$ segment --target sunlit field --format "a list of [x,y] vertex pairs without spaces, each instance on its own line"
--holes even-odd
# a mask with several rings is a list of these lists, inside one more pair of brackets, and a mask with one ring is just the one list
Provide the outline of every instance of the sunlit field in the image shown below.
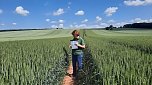
[[[130,84],[137,85],[151,85],[152,83],[152,30],[141,30],[117,31],[95,30],[81,30],[81,35],[85,40],[86,44],[86,48],[84,51],[83,65],[84,67],[83,69],[85,73],[80,73],[78,77],[77,84],[80,85],[84,84],[89,85],[95,84],[96,85],[132,85]],[[62,80],[66,73],[65,69],[69,64],[65,61],[67,52],[69,56],[70,53],[71,55],[71,51],[68,47],[69,42],[72,38],[71,34],[72,30],[31,30],[27,31],[20,31],[0,32],[0,83],[5,85],[9,84],[14,85],[44,84],[45,85],[49,84],[54,85],[62,84]]]

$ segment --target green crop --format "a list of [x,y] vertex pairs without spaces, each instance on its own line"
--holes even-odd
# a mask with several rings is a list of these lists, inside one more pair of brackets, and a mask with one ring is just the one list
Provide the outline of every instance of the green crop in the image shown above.
[[0,84],[3,85],[40,85],[45,84],[43,85],[50,84],[54,85],[56,84],[60,84],[61,81],[64,76],[65,72],[65,61],[64,61],[66,57],[63,48],[68,49],[68,45],[70,38],[57,38],[55,39],[51,38],[53,39],[48,39],[32,40],[14,41],[0,42]]
[[[108,34],[106,35],[97,35],[100,33],[104,32],[106,31],[98,30],[97,29],[98,34],[97,33],[96,35],[96,31],[89,30],[85,30],[85,32],[86,36],[84,37],[87,45],[87,47],[84,51],[84,71],[87,73],[79,75],[81,77],[80,80],[78,80],[78,84],[95,85],[151,85],[152,83],[152,52],[151,47],[152,49],[152,42],[151,44],[152,38],[152,36],[142,36],[141,34],[141,37],[137,36],[117,36],[113,35],[109,36]],[[83,79],[81,76],[83,75]]]
[[[152,38],[152,34],[151,30],[144,30],[130,31],[132,30],[126,31],[116,31],[94,30],[81,30],[81,35],[84,39],[86,44],[86,49],[84,49],[83,68],[84,72],[79,72],[77,80],[74,82],[79,85],[151,85],[152,83]],[[61,84],[62,80],[65,75],[66,70],[66,64],[65,59],[70,52],[71,54],[71,50],[69,50],[68,46],[71,34],[69,33],[73,30],[43,30],[39,31],[33,31],[11,32],[4,32],[0,33],[1,34],[5,34],[0,36],[0,43],[0,84],[3,85],[57,85]],[[25,35],[24,33],[30,33]]]

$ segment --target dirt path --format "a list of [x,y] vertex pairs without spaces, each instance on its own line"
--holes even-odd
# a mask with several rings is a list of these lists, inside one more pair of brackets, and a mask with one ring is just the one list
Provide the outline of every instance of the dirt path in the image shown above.
[[67,70],[67,75],[64,77],[62,85],[74,85],[74,81],[72,77],[73,67],[72,69],[72,64],[70,64]]

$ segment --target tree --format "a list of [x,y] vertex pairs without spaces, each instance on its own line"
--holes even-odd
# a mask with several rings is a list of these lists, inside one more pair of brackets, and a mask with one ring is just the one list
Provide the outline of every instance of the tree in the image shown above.
[[113,28],[113,25],[109,25],[111,26],[104,28],[107,30],[113,30],[114,26]]

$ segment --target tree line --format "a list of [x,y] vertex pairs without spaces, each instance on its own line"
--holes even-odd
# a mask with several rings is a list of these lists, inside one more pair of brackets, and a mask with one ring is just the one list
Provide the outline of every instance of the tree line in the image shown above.
[[110,26],[105,28],[107,30],[121,29],[129,28],[130,29],[138,28],[139,29],[152,29],[152,23],[134,23],[132,24],[126,24],[122,26],[118,27],[113,27],[115,26],[111,25]]

